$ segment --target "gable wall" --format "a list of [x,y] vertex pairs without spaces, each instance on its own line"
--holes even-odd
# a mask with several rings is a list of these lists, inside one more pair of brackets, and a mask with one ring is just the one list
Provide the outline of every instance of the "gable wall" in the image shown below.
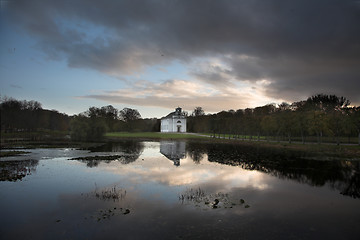
[[[178,125],[181,126],[181,132],[186,132],[186,118],[182,117],[183,118],[176,117],[174,118],[167,118],[161,119],[161,132],[177,132],[177,127]],[[179,120],[182,123],[178,123]]]

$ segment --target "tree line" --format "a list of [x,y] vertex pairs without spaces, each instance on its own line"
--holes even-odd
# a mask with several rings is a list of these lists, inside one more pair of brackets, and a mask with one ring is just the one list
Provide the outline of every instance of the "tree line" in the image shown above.
[[22,101],[11,98],[3,97],[5,98],[0,99],[1,125],[1,132],[7,133],[18,132],[25,132],[41,130],[45,129],[47,130],[68,131],[70,126],[70,117],[64,113],[60,113],[55,110],[47,110],[42,108],[42,104],[36,101],[28,101],[24,100]]
[[[350,101],[344,97],[333,95],[317,94],[305,100],[293,103],[269,104],[260,107],[223,111],[206,115],[202,107],[196,107],[187,119],[187,132],[208,133],[217,136],[258,140],[265,138],[269,140],[284,140],[291,142],[295,140],[303,142],[316,140],[319,144],[330,138],[338,144],[345,139],[357,137],[360,145],[360,107],[350,106]],[[54,110],[43,109],[41,103],[34,101],[22,101],[5,97],[0,99],[1,125],[1,133],[47,130],[70,132],[71,139],[81,141],[100,140],[106,132],[126,131],[131,132],[160,132],[160,119],[143,119],[137,109],[126,108],[119,110],[110,105],[102,107],[91,107],[84,112],[73,116],[69,116]]]
[[149,119],[142,119],[140,114],[137,109],[125,108],[119,111],[119,110],[110,105],[99,108],[95,107],[90,107],[86,112],[73,116],[71,123],[71,138],[74,140],[79,140],[83,141],[90,140],[100,140],[106,132],[125,132],[123,131],[132,132],[156,132],[160,131],[160,122],[157,118]]
[[160,131],[160,120],[156,119],[142,119],[140,114],[137,109],[126,108],[119,110],[110,105],[102,107],[91,107],[84,112],[73,116],[68,116],[67,114],[61,113],[55,110],[47,110],[42,108],[42,104],[36,101],[19,100],[12,98],[5,97],[0,99],[1,127],[1,133],[21,133],[41,131],[45,130],[66,132],[70,134],[72,140],[83,141],[101,140],[106,132],[123,131],[139,131],[146,132],[153,131],[155,132]]
[[305,100],[290,104],[284,102],[278,105],[274,104],[268,104],[264,106],[236,110],[222,111],[218,113],[205,115],[201,107],[197,107],[188,118],[188,131],[193,132],[208,132],[216,136],[222,135],[234,138],[246,138],[255,140],[259,140],[264,137],[269,140],[285,140],[289,142],[296,140],[300,141],[304,143],[310,139],[314,139],[319,143],[323,142],[324,137],[332,139],[339,145],[342,138],[348,138],[357,137],[360,145],[360,107],[354,106],[350,107],[350,101],[344,97],[340,97],[333,95],[317,94]]

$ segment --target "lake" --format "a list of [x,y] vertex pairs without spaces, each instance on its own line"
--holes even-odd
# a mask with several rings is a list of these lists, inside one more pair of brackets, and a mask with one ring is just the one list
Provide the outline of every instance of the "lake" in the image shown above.
[[283,150],[228,144],[188,141],[162,141],[158,142],[130,141],[120,141],[99,146],[86,150],[68,148],[46,149],[21,149],[28,152],[22,156],[1,158],[0,205],[0,239],[225,239],[358,239],[360,235],[360,162],[353,160],[316,160],[301,153],[287,152]]

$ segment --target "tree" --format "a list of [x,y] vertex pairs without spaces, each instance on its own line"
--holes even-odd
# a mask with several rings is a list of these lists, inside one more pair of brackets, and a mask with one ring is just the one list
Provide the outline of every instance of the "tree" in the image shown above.
[[136,126],[136,122],[134,121],[141,119],[141,116],[137,109],[125,108],[119,112],[120,119],[126,123],[125,126],[125,130],[130,131],[135,131],[134,126]]
[[255,132],[254,116],[253,111],[254,113],[254,109],[248,108],[247,107],[244,111],[244,124],[245,126],[244,131],[245,135],[249,135],[250,140],[252,140],[253,133]]
[[324,132],[326,132],[328,129],[328,119],[325,112],[317,110],[313,110],[308,112],[309,130],[311,132],[315,133],[317,137],[317,141],[319,144],[322,143],[322,139]]
[[356,129],[358,134],[358,143],[360,146],[360,106],[356,107],[354,107],[350,109],[350,118],[352,123]]
[[292,139],[291,139],[295,126],[295,117],[294,113],[291,108],[291,105],[287,103],[284,102],[278,106],[277,113],[277,119],[279,128],[278,131],[283,134],[288,138],[288,142],[291,143]]
[[268,136],[274,136],[278,134],[278,128],[279,130],[278,122],[275,116],[273,115],[268,115],[264,117],[263,117],[261,121],[261,127]]
[[87,134],[87,140],[93,141],[97,141],[102,140],[102,139],[107,131],[107,126],[104,119],[102,118],[90,118],[89,121],[89,128]]
[[321,110],[323,111],[328,112],[345,108],[350,105],[350,101],[348,100],[344,97],[339,97],[335,95],[317,94],[307,99],[307,104],[311,105],[313,107],[311,108],[316,108],[317,110]]
[[75,116],[71,121],[70,125],[71,127],[70,135],[72,140],[79,141],[87,141],[88,139],[88,132],[90,131],[90,127],[88,122],[88,118],[85,116],[80,114],[80,115]]
[[103,118],[93,117],[87,117],[87,116],[83,114],[79,114],[72,119],[71,124],[71,130],[70,135],[72,140],[79,141],[98,141],[102,139],[107,129],[107,127]]
[[[315,116],[314,120],[313,127],[317,125],[317,133],[320,133],[320,139],[321,141],[322,134],[324,129],[328,130],[336,139],[338,146],[340,143],[339,138],[342,130],[346,121],[344,108],[345,109],[351,102],[344,97],[339,97],[335,95],[318,94],[308,98],[307,103],[316,113],[312,116]],[[320,124],[319,120],[326,121],[321,123]],[[322,130],[318,131],[321,125]]]
[[307,132],[308,125],[308,121],[306,109],[306,101],[300,101],[298,102],[293,102],[291,108],[295,110],[294,115],[295,113],[294,120],[295,128],[299,133],[300,131],[301,140],[304,145],[305,141],[305,136]]
[[196,117],[205,115],[204,110],[203,111],[202,107],[195,107],[191,115],[192,116]]
[[25,132],[48,129],[51,130],[68,130],[69,125],[70,121],[70,117],[64,114],[61,114],[55,110],[50,110],[42,109],[41,103],[33,100],[29,101],[24,100],[20,101],[12,98],[3,97],[0,101],[1,123],[1,130],[5,132]]
[[110,131],[115,131],[115,127],[117,122],[119,119],[118,115],[119,113],[118,109],[114,108],[112,105],[107,105],[109,106],[102,107],[101,110],[102,117],[105,119],[105,122]]
[[120,115],[120,119],[126,122],[127,122],[131,121],[136,120],[141,118],[140,112],[139,114],[138,110],[129,108],[125,108],[121,110],[119,114]]
[[255,133],[257,134],[258,142],[260,139],[260,135],[262,130],[261,123],[263,118],[275,112],[276,108],[275,105],[271,104],[269,104],[264,106],[258,107],[256,107],[253,112],[253,122]]

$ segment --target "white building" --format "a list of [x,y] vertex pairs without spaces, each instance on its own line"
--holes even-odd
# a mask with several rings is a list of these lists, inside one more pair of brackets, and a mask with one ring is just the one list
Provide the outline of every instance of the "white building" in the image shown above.
[[174,110],[176,111],[169,114],[165,117],[161,118],[161,132],[186,132],[186,118],[184,113],[180,107],[179,107]]

